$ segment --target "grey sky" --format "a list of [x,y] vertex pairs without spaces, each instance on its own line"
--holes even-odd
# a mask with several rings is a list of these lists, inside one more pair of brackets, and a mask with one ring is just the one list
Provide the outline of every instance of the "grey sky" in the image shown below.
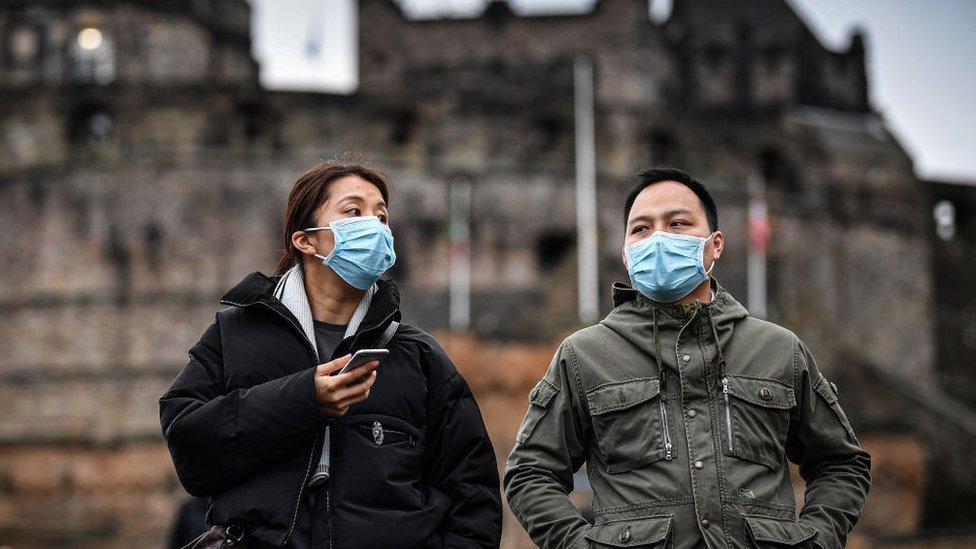
[[[835,47],[847,45],[851,28],[856,25],[867,28],[869,64],[874,102],[916,161],[916,169],[923,177],[943,177],[976,183],[976,141],[969,132],[976,126],[976,31],[976,2],[967,0],[789,0],[828,45]],[[350,92],[356,87],[355,0],[250,0],[254,8],[255,53],[262,65],[262,82],[274,89],[296,89]],[[476,14],[484,0],[402,0],[402,4],[414,15]],[[510,0],[516,10],[527,14],[559,10],[587,10],[594,0]],[[318,55],[308,56],[309,42],[318,43]],[[654,9],[666,8],[667,0],[661,0]]]

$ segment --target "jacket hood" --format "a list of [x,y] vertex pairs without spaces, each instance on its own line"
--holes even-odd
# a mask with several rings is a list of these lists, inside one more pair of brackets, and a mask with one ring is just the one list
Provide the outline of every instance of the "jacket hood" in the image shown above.
[[750,315],[748,311],[712,276],[709,281],[716,297],[710,302],[704,304],[698,300],[691,304],[659,303],[648,298],[627,284],[620,282],[613,283],[612,293],[614,308],[601,323],[640,348],[650,351],[654,350],[654,322],[660,331],[677,330],[698,315],[706,315],[711,317],[717,331],[719,347],[724,349],[731,338],[734,325],[737,321]]

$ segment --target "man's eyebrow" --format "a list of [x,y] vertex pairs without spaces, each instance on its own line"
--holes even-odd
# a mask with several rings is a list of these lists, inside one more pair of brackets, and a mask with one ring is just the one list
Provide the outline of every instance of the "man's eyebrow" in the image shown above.
[[[672,217],[676,215],[689,214],[693,214],[692,210],[684,209],[676,209],[665,212],[662,216],[664,218],[668,218]],[[628,221],[628,225],[640,221],[644,221],[646,222],[653,221],[654,217],[652,216],[642,214],[632,218]]]

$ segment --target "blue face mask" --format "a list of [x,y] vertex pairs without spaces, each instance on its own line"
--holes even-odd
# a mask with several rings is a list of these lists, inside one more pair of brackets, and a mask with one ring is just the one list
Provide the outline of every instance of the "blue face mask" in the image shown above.
[[657,302],[668,303],[674,302],[686,296],[706,280],[714,266],[714,260],[707,271],[704,267],[704,248],[708,240],[713,239],[715,232],[706,238],[689,235],[683,235],[657,231],[652,236],[631,244],[624,248],[628,263],[628,271],[633,287],[649,298]]
[[331,253],[327,256],[315,254],[324,264],[332,269],[346,282],[357,289],[365,290],[375,283],[384,272],[394,265],[396,258],[393,246],[393,238],[391,230],[375,216],[360,216],[333,221],[326,227],[316,227],[303,229],[304,231],[331,230],[333,234],[335,245]]

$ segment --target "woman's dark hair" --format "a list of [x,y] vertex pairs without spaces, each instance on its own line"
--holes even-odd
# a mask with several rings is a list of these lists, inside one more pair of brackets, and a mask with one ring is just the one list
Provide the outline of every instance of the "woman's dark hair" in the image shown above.
[[356,176],[376,186],[379,190],[384,201],[389,205],[389,181],[387,176],[377,169],[360,163],[336,161],[327,161],[313,167],[299,177],[290,193],[286,205],[284,219],[283,247],[274,275],[281,275],[301,260],[301,254],[292,244],[291,237],[293,233],[311,226],[315,223],[314,213],[329,197],[331,183],[340,178],[348,176]]
[[701,202],[705,211],[710,230],[714,231],[718,230],[718,216],[716,203],[707,189],[703,184],[684,171],[674,168],[651,168],[640,172],[637,177],[637,182],[628,195],[624,206],[624,220],[625,228],[632,207],[638,195],[646,188],[656,183],[668,181],[673,181],[684,185],[694,192]]

